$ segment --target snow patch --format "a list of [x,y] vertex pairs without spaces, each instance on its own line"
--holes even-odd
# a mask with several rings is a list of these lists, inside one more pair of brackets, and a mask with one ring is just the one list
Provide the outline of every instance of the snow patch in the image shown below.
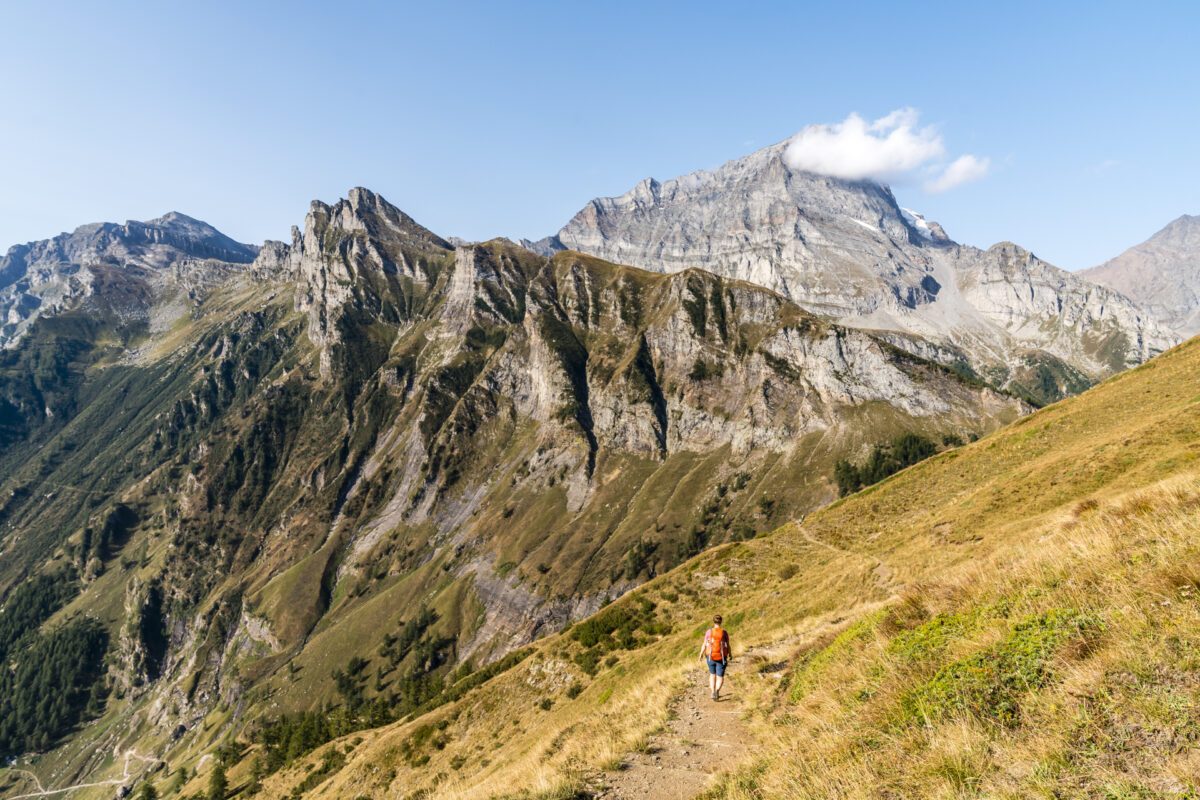
[[901,214],[906,223],[920,234],[924,239],[933,241],[933,233],[925,219],[922,215],[909,209],[900,207]]
[[872,232],[873,233],[878,233],[878,229],[874,226],[870,224],[857,219],[851,218],[851,221]]

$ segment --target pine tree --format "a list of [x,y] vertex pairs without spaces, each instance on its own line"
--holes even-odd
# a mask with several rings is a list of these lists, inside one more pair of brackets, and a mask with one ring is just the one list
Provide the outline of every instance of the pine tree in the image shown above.
[[256,754],[251,764],[251,777],[250,782],[247,788],[247,793],[252,795],[258,793],[261,789],[261,781],[266,773],[266,766],[261,756]]
[[214,766],[213,770],[210,776],[207,796],[207,800],[225,800],[228,789],[227,781],[224,767],[218,761]]

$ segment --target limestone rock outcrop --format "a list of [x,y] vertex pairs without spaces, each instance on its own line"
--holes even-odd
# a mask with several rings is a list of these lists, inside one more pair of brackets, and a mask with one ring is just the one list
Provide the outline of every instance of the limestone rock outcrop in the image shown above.
[[809,312],[849,326],[888,333],[898,345],[915,352],[938,353],[945,364],[963,363],[1002,386],[1017,388],[1029,364],[1043,362],[1084,375],[1092,382],[1140,362],[1177,342],[1177,336],[1126,297],[1051,266],[1008,242],[985,250],[953,243],[938,224],[898,205],[889,188],[873,181],[849,181],[791,169],[784,158],[785,142],[761,150],[711,171],[701,171],[663,182],[646,179],[621,197],[593,199],[555,235],[529,245],[546,252],[562,247],[664,273],[698,266],[727,278],[749,281],[778,291]]
[[255,259],[259,248],[232,240],[208,224],[174,211],[152,221],[88,224],[54,238],[11,247],[0,262],[0,347],[11,347],[37,318],[63,309],[99,292],[118,303],[118,310],[139,311],[148,296],[173,290],[191,291],[196,283],[205,281],[207,272],[224,270],[222,265],[247,264]]

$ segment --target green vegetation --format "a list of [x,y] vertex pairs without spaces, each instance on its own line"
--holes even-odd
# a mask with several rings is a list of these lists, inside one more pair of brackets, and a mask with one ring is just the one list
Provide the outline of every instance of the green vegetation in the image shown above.
[[1041,407],[1072,395],[1078,394],[1093,385],[1093,381],[1077,369],[1064,362],[1048,356],[1043,356],[1030,360],[1015,370],[1011,378],[1012,391],[1030,400],[1034,405]]
[[570,638],[587,650],[600,646],[609,650],[618,648],[629,649],[635,646],[635,635],[639,630],[651,636],[661,636],[670,632],[670,625],[658,619],[654,613],[658,605],[645,597],[637,597],[634,601],[611,605],[597,614],[577,624],[571,629]]
[[905,468],[932,456],[937,452],[937,447],[931,440],[918,434],[908,434],[900,435],[888,445],[876,445],[867,460],[862,466],[856,467],[846,460],[838,461],[835,466],[834,478],[841,496],[846,496],[862,488],[876,483]]
[[788,697],[792,702],[798,702],[810,691],[816,678],[831,664],[840,659],[845,659],[869,637],[874,634],[876,626],[883,615],[880,613],[857,621],[825,646],[807,651],[797,659],[789,682]]
[[[273,772],[334,738],[399,719],[443,695],[445,688],[444,676],[453,658],[453,640],[439,636],[432,631],[438,615],[423,606],[413,618],[403,623],[394,635],[386,635],[378,651],[387,663],[376,672],[375,697],[368,697],[368,663],[363,657],[351,656],[344,669],[335,669],[331,675],[341,701],[318,712],[305,712],[259,723],[253,738],[264,748],[266,771]],[[388,683],[390,690],[384,693],[384,677],[400,669]]]
[[719,364],[715,363],[709,363],[698,357],[694,363],[692,368],[688,375],[689,380],[700,382],[711,379],[719,378],[723,375],[724,371],[723,367]]
[[228,783],[224,766],[218,761],[213,767],[210,776],[206,796],[206,800],[225,800],[228,793]]
[[8,653],[17,649],[33,635],[41,624],[79,591],[79,581],[69,569],[51,574],[40,574],[16,587],[0,609],[0,663],[4,662]]
[[1064,641],[1080,638],[1089,639],[1104,629],[1103,623],[1094,616],[1069,609],[1053,609],[1017,622],[1007,637],[999,643],[941,668],[930,680],[901,701],[904,710],[911,718],[929,721],[941,721],[956,712],[964,712],[980,718],[989,718],[1008,726],[1017,725],[1020,715],[1020,701],[1025,694],[1046,684],[1051,676],[1049,661]]
[[81,719],[99,715],[107,692],[104,688],[102,662],[107,646],[107,633],[95,620],[81,619],[35,639],[25,650],[10,653],[0,672],[0,757],[32,751],[44,751]]

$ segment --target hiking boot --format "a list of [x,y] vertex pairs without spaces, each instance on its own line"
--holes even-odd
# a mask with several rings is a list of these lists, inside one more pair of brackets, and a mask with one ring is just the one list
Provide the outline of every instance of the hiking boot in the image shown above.
[[711,699],[715,702],[718,698],[718,692],[714,690],[711,694]]

